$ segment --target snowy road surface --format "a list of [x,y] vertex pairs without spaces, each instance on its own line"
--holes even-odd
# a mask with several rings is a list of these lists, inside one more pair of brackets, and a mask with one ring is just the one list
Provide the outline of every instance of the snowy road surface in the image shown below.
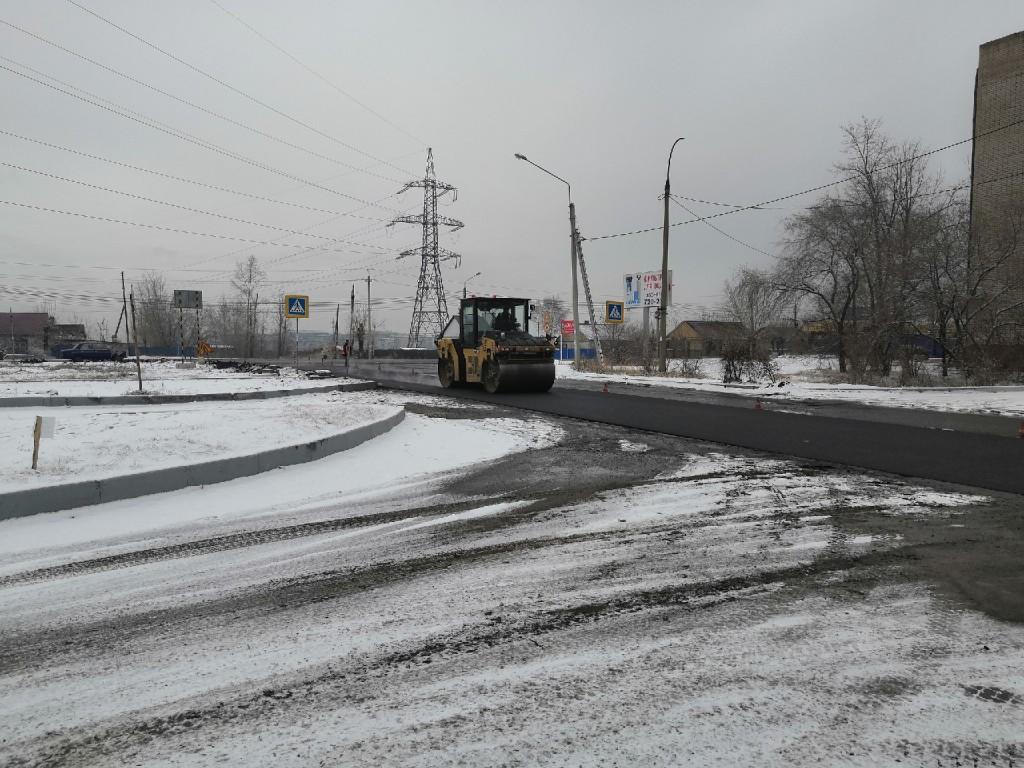
[[410,416],[390,433],[345,454],[231,483],[0,524],[0,765],[267,765],[891,765],[1019,765],[1024,759],[1024,639],[1021,564],[1024,519],[1019,498],[937,488],[805,462],[789,462],[682,439],[569,421],[549,420],[410,396]]

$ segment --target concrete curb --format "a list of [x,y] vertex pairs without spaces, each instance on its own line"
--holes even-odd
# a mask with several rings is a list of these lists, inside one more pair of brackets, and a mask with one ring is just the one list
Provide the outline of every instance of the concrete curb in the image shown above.
[[231,401],[257,400],[336,391],[363,391],[377,388],[377,384],[373,380],[296,389],[287,389],[234,393],[180,394],[154,395],[96,396],[76,396],[62,397],[58,396],[0,397],[0,407],[47,407],[158,404],[190,402]]
[[194,465],[160,469],[90,481],[71,483],[0,494],[0,521],[5,520],[177,490],[192,486],[213,484],[256,474],[280,467],[312,461],[353,448],[390,430],[403,421],[406,412],[402,410],[379,421],[357,427],[346,432],[307,443],[268,450],[250,455],[214,460]]

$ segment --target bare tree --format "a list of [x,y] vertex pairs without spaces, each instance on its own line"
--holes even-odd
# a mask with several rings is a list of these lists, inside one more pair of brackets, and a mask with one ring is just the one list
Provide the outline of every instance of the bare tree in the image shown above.
[[902,354],[905,365],[909,362],[908,335],[932,314],[943,290],[929,266],[940,268],[935,261],[943,240],[951,198],[940,194],[941,178],[929,172],[920,145],[914,142],[895,143],[883,134],[878,121],[863,120],[844,129],[845,157],[835,168],[845,178],[837,193],[826,194],[817,205],[786,220],[786,247],[778,266],[779,283],[806,300],[835,335],[840,369],[859,377],[869,370],[887,376],[896,357]]
[[995,367],[1021,367],[1020,352],[1012,353],[1012,348],[1020,345],[1024,334],[1024,285],[1018,268],[1021,248],[1024,243],[1024,202],[1010,200],[991,221],[977,221],[968,241],[959,281],[960,287],[953,309],[953,321],[957,337],[957,353],[969,376],[985,379],[990,378]]
[[855,321],[856,296],[860,285],[862,264],[860,234],[856,227],[851,227],[842,202],[826,196],[822,203],[786,221],[787,243],[777,267],[776,278],[782,288],[799,297],[806,298],[818,317],[823,318],[836,336],[839,370],[845,373],[847,369],[847,350],[848,326]]
[[137,299],[138,323],[143,346],[171,347],[176,345],[179,337],[177,329],[177,315],[171,304],[171,298],[162,273],[154,271],[146,272],[135,288]]
[[567,310],[565,302],[560,298],[553,296],[542,298],[539,305],[541,333],[554,336],[560,334],[559,322],[567,316]]
[[249,358],[262,351],[263,333],[264,328],[262,315],[258,311],[258,301],[260,290],[266,281],[266,274],[255,256],[250,255],[247,259],[237,262],[234,274],[230,281],[236,295],[239,309],[242,313],[242,337],[239,341],[243,356]]
[[725,283],[725,310],[731,318],[743,326],[747,343],[752,351],[763,344],[765,333],[770,326],[778,323],[786,305],[787,293],[772,274],[766,271],[747,268],[741,268],[733,278]]

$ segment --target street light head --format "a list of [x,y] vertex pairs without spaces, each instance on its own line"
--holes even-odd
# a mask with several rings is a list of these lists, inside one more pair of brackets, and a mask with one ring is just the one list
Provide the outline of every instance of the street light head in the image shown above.
[[525,155],[519,153],[515,153],[514,156],[517,159],[521,160],[526,161],[527,159]]

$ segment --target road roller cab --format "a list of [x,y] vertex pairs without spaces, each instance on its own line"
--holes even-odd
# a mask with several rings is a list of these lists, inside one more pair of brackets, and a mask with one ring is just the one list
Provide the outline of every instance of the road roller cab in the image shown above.
[[452,317],[436,341],[438,352],[438,377],[442,386],[451,387],[463,384],[481,383],[488,393],[521,391],[540,392],[549,390],[554,382],[554,345],[550,338],[533,336],[529,333],[530,303],[529,299],[472,297],[462,299],[459,313]]

